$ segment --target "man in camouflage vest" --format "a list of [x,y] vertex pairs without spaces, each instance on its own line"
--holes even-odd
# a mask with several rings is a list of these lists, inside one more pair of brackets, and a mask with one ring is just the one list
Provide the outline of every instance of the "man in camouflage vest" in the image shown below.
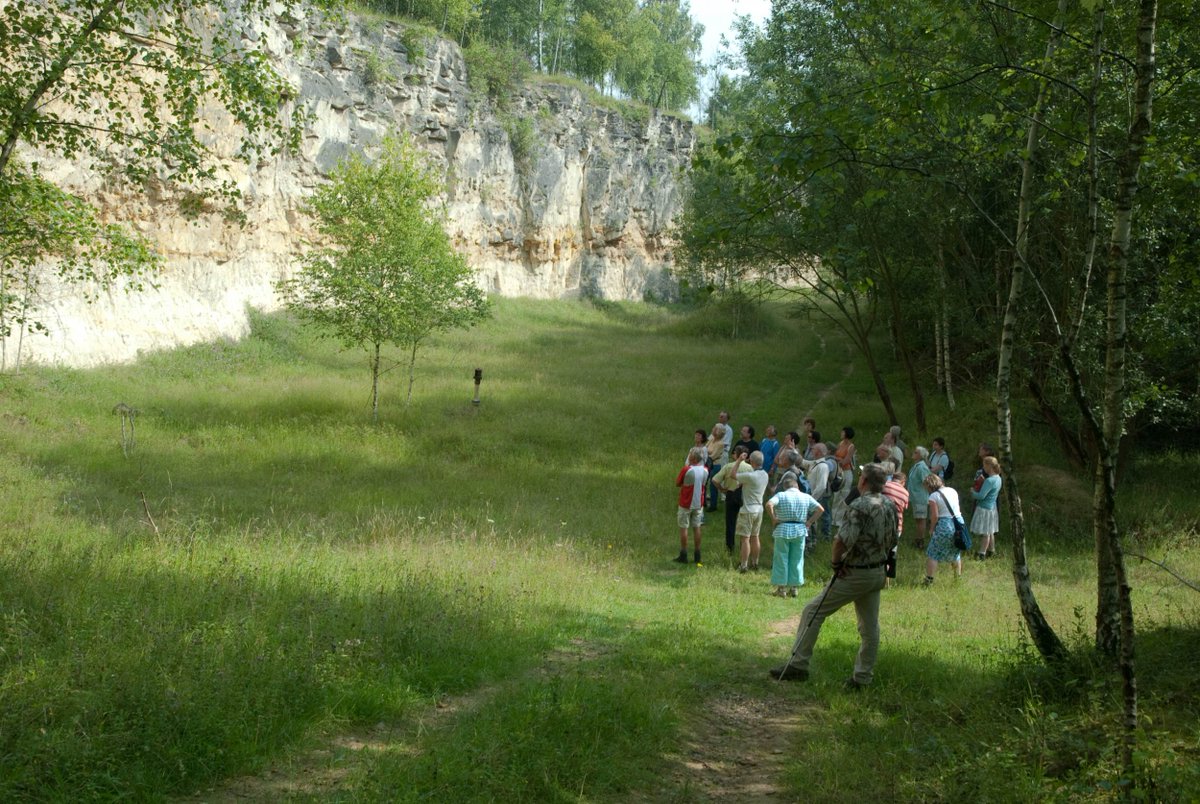
[[806,681],[813,649],[825,618],[849,603],[854,603],[861,641],[852,676],[845,682],[848,689],[859,689],[871,683],[880,638],[879,621],[880,593],[885,584],[885,565],[890,552],[897,543],[898,522],[895,506],[881,493],[887,476],[883,466],[870,464],[863,467],[858,486],[861,495],[848,506],[843,526],[834,539],[832,553],[834,575],[823,592],[812,599],[805,607],[789,662],[770,670],[772,676],[781,680]]

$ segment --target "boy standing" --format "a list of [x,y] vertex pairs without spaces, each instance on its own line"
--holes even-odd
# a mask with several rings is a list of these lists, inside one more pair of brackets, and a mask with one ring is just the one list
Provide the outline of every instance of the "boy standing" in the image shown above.
[[675,562],[687,564],[687,535],[690,528],[693,533],[695,563],[701,564],[701,530],[704,519],[705,487],[708,479],[708,471],[703,464],[703,451],[698,447],[693,447],[688,454],[688,464],[681,469],[677,477],[676,486],[680,488],[678,504],[677,519],[680,531],[680,552]]

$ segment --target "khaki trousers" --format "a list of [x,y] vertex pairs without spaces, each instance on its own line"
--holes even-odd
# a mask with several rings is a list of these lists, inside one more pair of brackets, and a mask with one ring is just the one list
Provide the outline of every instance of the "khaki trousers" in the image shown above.
[[881,567],[869,569],[849,569],[844,577],[833,578],[827,594],[824,589],[804,607],[792,653],[791,666],[801,670],[808,670],[814,647],[825,618],[851,602],[855,607],[860,644],[854,667],[853,679],[861,684],[871,684],[880,638],[879,619],[880,593],[885,584],[885,569]]

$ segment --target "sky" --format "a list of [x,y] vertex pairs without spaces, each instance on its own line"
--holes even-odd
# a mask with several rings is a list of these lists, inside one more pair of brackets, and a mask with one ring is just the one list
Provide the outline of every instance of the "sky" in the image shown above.
[[[691,0],[691,17],[705,27],[702,43],[701,63],[710,66],[720,50],[720,38],[723,33],[732,41],[733,37],[731,29],[734,17],[738,15],[748,15],[757,23],[762,23],[770,14],[771,0]],[[706,98],[713,77],[709,75],[702,79],[703,94]],[[691,111],[695,119],[699,119],[698,112],[701,105],[697,104]]]

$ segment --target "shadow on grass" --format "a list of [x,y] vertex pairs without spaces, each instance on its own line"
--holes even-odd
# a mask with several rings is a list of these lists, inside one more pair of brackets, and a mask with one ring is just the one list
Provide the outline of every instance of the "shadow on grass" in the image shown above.
[[368,722],[402,717],[413,705],[435,695],[460,692],[524,669],[549,647],[555,631],[545,622],[572,622],[573,611],[549,611],[528,615],[517,602],[469,581],[440,586],[408,568],[379,572],[369,581],[353,570],[348,577],[310,563],[273,565],[210,552],[202,562],[177,555],[139,567],[125,556],[101,558],[106,551],[78,548],[57,553],[44,547],[12,556],[0,579],[0,664],[5,682],[0,710],[0,753],[7,758],[0,776],[0,798],[7,800],[149,799],[243,770],[303,735],[312,725],[340,719]]

